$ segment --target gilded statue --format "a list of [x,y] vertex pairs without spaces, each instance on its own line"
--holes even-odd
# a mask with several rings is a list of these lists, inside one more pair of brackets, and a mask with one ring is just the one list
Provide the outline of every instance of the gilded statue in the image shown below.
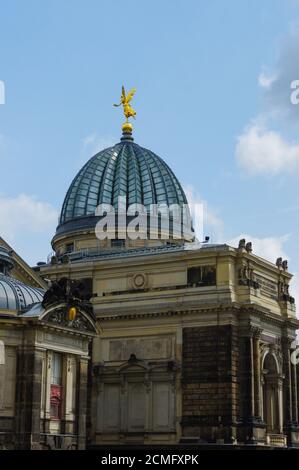
[[115,104],[113,105],[117,107],[122,105],[123,107],[124,114],[126,118],[126,123],[130,117],[133,117],[135,120],[136,112],[131,106],[130,103],[136,91],[136,88],[132,88],[126,96],[126,94],[124,86],[122,86],[122,92],[119,104]]

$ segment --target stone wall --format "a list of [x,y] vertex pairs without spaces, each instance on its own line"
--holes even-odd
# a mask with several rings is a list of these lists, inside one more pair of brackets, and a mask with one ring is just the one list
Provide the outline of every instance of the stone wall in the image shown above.
[[183,328],[183,364],[182,371],[183,411],[182,426],[183,436],[196,436],[204,440],[213,442],[221,440],[230,441],[235,431],[230,428],[236,424],[237,410],[237,396],[238,338],[236,328],[232,326],[210,326],[206,327]]

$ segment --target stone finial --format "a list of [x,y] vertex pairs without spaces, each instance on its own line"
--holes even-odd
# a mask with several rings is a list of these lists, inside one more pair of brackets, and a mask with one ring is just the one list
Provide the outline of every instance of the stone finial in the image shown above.
[[278,257],[276,261],[276,265],[278,268],[282,268],[282,258],[280,257],[279,258]]
[[286,272],[288,269],[288,260],[284,260],[283,262],[282,260],[282,267]]
[[252,242],[247,242],[245,248],[248,253],[252,253]]
[[246,249],[246,241],[245,239],[241,239],[239,242],[238,249]]

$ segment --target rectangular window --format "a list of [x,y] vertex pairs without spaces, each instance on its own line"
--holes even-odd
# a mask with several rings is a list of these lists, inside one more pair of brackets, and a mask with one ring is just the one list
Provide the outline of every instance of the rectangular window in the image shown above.
[[124,247],[125,245],[125,240],[121,239],[112,239],[111,242],[111,247]]
[[50,414],[51,418],[56,419],[61,419],[62,401],[62,355],[54,352],[52,357],[51,372],[50,407]]
[[62,384],[62,358],[61,354],[57,353],[53,353],[52,359],[51,378],[51,384],[60,385]]
[[188,286],[194,286],[192,285],[201,286],[207,286],[216,285],[216,267],[214,266],[199,266],[201,267],[196,267],[188,268],[187,275],[187,282]]

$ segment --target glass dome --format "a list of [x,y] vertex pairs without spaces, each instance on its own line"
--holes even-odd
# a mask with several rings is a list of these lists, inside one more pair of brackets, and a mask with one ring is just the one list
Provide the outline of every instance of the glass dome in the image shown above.
[[130,137],[123,137],[119,143],[98,153],[91,158],[76,175],[67,192],[62,208],[56,233],[58,235],[75,230],[95,226],[95,210],[99,204],[110,204],[117,210],[119,196],[125,197],[127,205],[136,204],[143,204],[148,210],[151,204],[176,204],[182,207],[187,201],[185,194],[178,180],[170,168],[161,158],[151,151],[140,146]]

